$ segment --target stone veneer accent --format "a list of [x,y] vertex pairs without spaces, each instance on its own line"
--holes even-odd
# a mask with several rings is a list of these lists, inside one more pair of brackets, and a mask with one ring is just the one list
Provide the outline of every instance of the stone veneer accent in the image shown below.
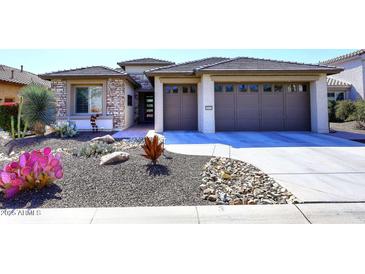
[[66,81],[58,80],[53,80],[51,83],[51,88],[55,95],[56,103],[57,117],[61,118],[66,117],[67,117],[67,92]]
[[107,80],[106,95],[106,114],[109,116],[113,116],[113,128],[117,129],[121,129],[125,127],[125,84],[123,79],[111,79],[111,78]]

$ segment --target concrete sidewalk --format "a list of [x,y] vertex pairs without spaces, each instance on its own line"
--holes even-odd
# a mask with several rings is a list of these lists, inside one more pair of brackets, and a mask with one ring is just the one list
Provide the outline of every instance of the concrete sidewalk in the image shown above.
[[335,203],[333,204],[311,204],[289,205],[265,205],[243,206],[197,206],[155,207],[115,208],[80,208],[14,209],[0,210],[0,224],[116,224],[237,224],[325,224],[330,223],[337,224],[365,223],[365,203]]

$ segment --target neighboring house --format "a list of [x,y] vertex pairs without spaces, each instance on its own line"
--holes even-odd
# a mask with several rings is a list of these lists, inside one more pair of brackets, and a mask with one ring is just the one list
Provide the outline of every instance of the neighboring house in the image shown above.
[[328,99],[332,101],[337,101],[346,100],[350,99],[350,93],[352,85],[350,83],[343,81],[338,80],[328,75],[327,79]]
[[18,94],[21,88],[27,85],[32,84],[36,84],[50,88],[50,82],[42,79],[36,75],[32,73],[23,70],[23,66],[19,69],[18,69],[4,65],[0,65],[0,104],[18,102],[19,98],[18,99]]
[[[345,68],[342,72],[331,76],[334,79],[350,84],[351,86],[346,99],[356,100],[361,99],[365,99],[365,48],[357,51],[344,55],[328,60],[319,63],[323,65],[328,65]],[[329,91],[331,93],[333,92]]]
[[252,131],[276,131],[291,130],[321,132],[328,132],[327,93],[327,75],[339,73],[342,69],[331,66],[306,64],[244,57],[230,58],[212,57],[178,64],[150,58],[119,62],[120,69],[113,69],[99,66],[48,73],[40,76],[44,79],[51,80],[58,104],[58,120],[69,119],[75,121],[80,129],[90,129],[89,118],[91,114],[102,114],[98,122],[101,128],[118,130],[127,128],[137,123],[154,122],[154,127],[157,132],[168,130],[197,130],[204,133],[213,133],[217,131],[245,130]]

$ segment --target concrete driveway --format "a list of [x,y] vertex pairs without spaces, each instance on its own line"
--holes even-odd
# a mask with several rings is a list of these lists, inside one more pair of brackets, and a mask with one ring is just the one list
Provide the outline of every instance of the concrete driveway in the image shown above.
[[165,132],[167,151],[184,154],[214,156],[229,157],[247,162],[256,166],[268,174],[289,190],[303,202],[332,202],[365,201],[365,145],[360,143],[326,135],[306,132],[224,132],[212,134],[206,134],[195,132]]

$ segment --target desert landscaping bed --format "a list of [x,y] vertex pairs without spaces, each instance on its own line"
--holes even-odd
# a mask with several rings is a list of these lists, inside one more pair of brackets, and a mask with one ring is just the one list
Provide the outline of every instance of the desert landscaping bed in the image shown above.
[[111,207],[144,206],[210,205],[269,204],[296,203],[297,199],[288,191],[282,187],[271,178],[253,166],[243,162],[224,158],[184,155],[167,152],[160,158],[157,166],[151,169],[150,161],[141,156],[143,152],[141,145],[143,139],[136,139],[117,141],[112,145],[119,151],[127,152],[130,159],[124,162],[111,165],[100,165],[100,157],[79,157],[74,154],[94,137],[105,135],[105,133],[82,133],[73,138],[63,139],[51,135],[46,137],[33,137],[12,141],[3,135],[1,139],[0,158],[0,167],[18,158],[20,152],[50,147],[54,150],[62,153],[64,177],[48,187],[39,190],[22,192],[12,199],[5,199],[1,194],[0,199],[0,208],[53,207]]
[[[142,148],[134,146],[123,150],[130,154],[129,160],[120,164],[100,166],[100,157],[76,157],[72,155],[72,150],[83,145],[88,140],[96,134],[86,134],[81,133],[77,138],[65,139],[45,137],[39,137],[30,139],[18,140],[13,147],[14,151],[38,149],[48,146],[56,150],[62,150],[64,170],[64,178],[56,182],[50,186],[39,191],[33,192],[25,191],[12,199],[6,200],[0,197],[0,208],[46,207],[114,207],[137,206],[162,206],[185,205],[200,205],[209,204],[209,202],[201,199],[199,187],[201,169],[210,157],[190,156],[166,153],[167,157],[161,156],[159,163],[159,169],[151,175],[148,167],[149,161],[141,156]],[[8,146],[2,146],[2,155],[8,150]],[[4,161],[0,162],[0,166],[4,165]]]

